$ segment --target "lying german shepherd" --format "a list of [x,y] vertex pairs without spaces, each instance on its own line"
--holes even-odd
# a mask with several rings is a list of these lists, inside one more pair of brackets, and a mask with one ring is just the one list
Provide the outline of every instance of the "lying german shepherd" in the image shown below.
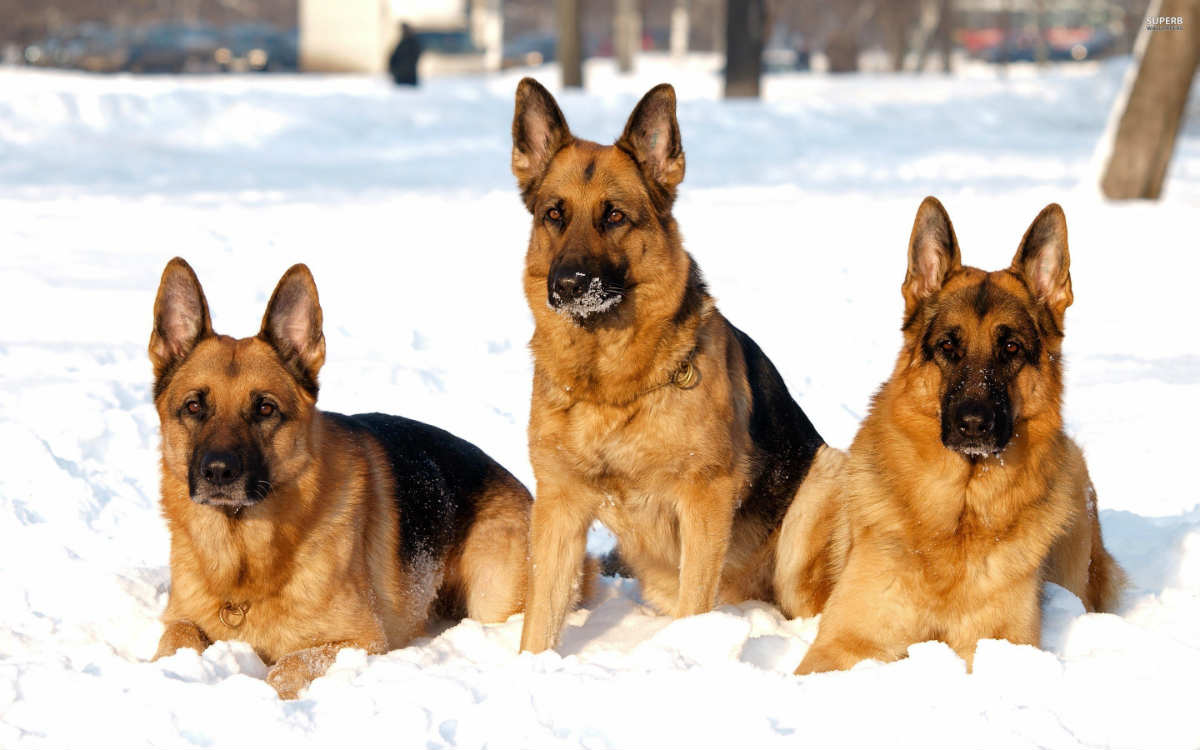
[[529,432],[530,454],[538,485],[532,523],[530,595],[520,648],[536,652],[556,646],[591,522],[597,517],[618,536],[621,561],[640,579],[644,599],[664,613],[681,616],[705,612],[717,603],[773,598],[774,551],[781,520],[823,441],[787,390],[777,371],[755,343],[721,316],[681,238],[671,208],[685,168],[672,86],[657,85],[636,106],[621,137],[610,147],[573,137],[552,95],[528,77],[517,86],[513,130],[512,168],[533,221],[523,284],[536,326],[532,341],[534,376]]
[[271,668],[266,680],[289,699],[329,667],[340,648],[353,647],[377,653],[403,646],[423,632],[432,608],[489,622],[502,621],[521,610],[525,591],[530,495],[516,479],[476,447],[437,428],[383,413],[346,416],[317,410],[317,375],[325,356],[321,311],[313,278],[303,264],[285,273],[269,302],[259,334],[240,339],[214,334],[202,288],[189,265],[177,257],[166,266],[158,293],[149,350],[155,373],[154,398],[162,429],[162,505],[171,535],[171,590],[156,659],[186,647],[202,650],[214,640],[246,640]]
[[[946,642],[970,664],[979,638],[994,638],[1037,646],[1040,633],[1040,594],[1044,580],[1056,583],[1077,594],[1089,611],[1112,611],[1125,578],[1123,572],[1103,546],[1094,492],[1080,448],[1063,431],[1061,414],[1063,317],[1073,299],[1065,218],[1058,204],[1047,205],[1028,229],[1009,269],[989,273],[961,265],[959,248],[948,214],[932,196],[921,204],[910,236],[908,272],[902,288],[905,301],[904,343],[891,378],[877,393],[838,478],[828,484],[822,511],[810,515],[834,520],[832,544],[785,529],[784,539],[800,570],[824,570],[824,576],[791,579],[793,595],[825,608],[817,638],[797,670],[800,674],[848,668],[863,659],[900,659],[912,643],[935,639]],[[821,600],[834,580],[827,604]]]

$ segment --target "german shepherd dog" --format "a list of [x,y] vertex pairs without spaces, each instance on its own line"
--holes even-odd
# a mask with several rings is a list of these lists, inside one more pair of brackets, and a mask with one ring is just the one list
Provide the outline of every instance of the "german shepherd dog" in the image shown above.
[[273,293],[257,336],[239,339],[214,334],[202,288],[188,263],[177,257],[166,266],[157,295],[149,353],[154,369],[154,398],[162,429],[162,506],[171,536],[171,589],[156,659],[188,647],[201,651],[215,639],[247,641],[271,668],[266,679],[283,698],[291,698],[326,670],[342,647],[361,648],[375,654],[404,646],[422,633],[432,610],[491,622],[502,621],[523,608],[531,496],[515,478],[476,447],[440,429],[383,413],[346,416],[317,410],[317,376],[326,355],[321,311],[313,278],[303,264],[288,269]]
[[876,395],[837,480],[831,483],[824,516],[847,515],[836,527],[833,555],[816,539],[784,535],[795,556],[806,546],[835,578],[815,641],[797,670],[800,674],[848,668],[863,659],[901,659],[910,644],[934,639],[944,641],[971,665],[977,641],[985,637],[1038,646],[1041,621],[1040,594],[1045,580],[1075,592],[1089,611],[1112,611],[1126,577],[1103,546],[1094,490],[1080,449],[1063,431],[1061,412],[1064,311],[1073,301],[1065,216],[1058,204],[1048,205],[1030,225],[1009,268],[991,273],[961,265],[959,248],[949,216],[932,196],[921,204],[911,233],[907,274],[902,289],[905,305],[902,348],[891,377]]
[[640,580],[644,599],[660,611],[678,617],[705,612],[718,603],[774,599],[772,577],[775,544],[781,519],[823,442],[759,346],[720,315],[695,262],[685,250],[671,208],[685,168],[673,88],[665,83],[649,91],[635,108],[621,137],[610,147],[573,137],[553,97],[537,82],[526,77],[516,89],[511,165],[532,221],[523,285],[536,324],[530,347],[535,358],[528,446],[537,482],[532,524],[530,592],[520,648],[538,652],[556,646],[591,522],[598,518],[617,535],[621,561]]

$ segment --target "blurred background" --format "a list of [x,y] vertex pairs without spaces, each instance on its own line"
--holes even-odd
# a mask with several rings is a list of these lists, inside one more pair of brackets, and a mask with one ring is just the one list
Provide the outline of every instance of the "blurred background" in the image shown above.
[[[398,39],[400,22],[409,22],[422,45],[421,75],[476,73],[555,61],[560,55],[616,59],[629,66],[639,52],[739,54],[741,44],[726,45],[731,25],[759,48],[765,73],[784,70],[847,71],[944,71],[966,59],[998,64],[1013,62],[1076,62],[1129,53],[1147,8],[1148,0],[776,0],[745,2],[716,0],[201,0],[0,0],[0,50],[5,63],[104,72],[162,73],[315,71],[382,72]],[[577,28],[579,51],[566,39]]]

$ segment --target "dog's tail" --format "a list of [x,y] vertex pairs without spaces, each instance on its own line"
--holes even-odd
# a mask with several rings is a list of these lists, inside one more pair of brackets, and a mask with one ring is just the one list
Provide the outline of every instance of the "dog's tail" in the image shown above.
[[1104,546],[1098,512],[1095,490],[1089,486],[1088,497],[1088,513],[1090,517],[1092,531],[1091,538],[1091,552],[1086,593],[1088,599],[1084,603],[1089,611],[1106,612],[1114,612],[1119,604],[1122,591],[1128,586],[1128,576]]

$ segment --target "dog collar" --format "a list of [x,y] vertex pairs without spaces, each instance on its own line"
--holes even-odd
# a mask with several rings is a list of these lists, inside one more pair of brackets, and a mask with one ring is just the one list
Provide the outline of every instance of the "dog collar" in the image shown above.
[[683,361],[679,365],[671,376],[670,384],[682,390],[689,390],[695,387],[700,382],[700,373],[693,361],[694,352]]
[[[698,349],[698,347],[688,353],[685,357],[676,367],[665,381],[637,392],[630,399],[614,404],[621,406],[626,406],[655,391],[670,386],[674,386],[681,390],[690,390],[698,385],[701,379],[700,371],[693,361]],[[571,393],[571,388],[567,386],[559,386],[564,393]]]
[[693,349],[678,365],[666,381],[642,391],[635,396],[635,400],[652,392],[668,386],[674,386],[681,390],[689,390],[697,386],[700,381],[700,371],[693,361],[697,350]]
[[235,604],[227,600],[218,610],[218,619],[226,626],[235,630],[241,627],[244,623],[250,604],[246,602]]

